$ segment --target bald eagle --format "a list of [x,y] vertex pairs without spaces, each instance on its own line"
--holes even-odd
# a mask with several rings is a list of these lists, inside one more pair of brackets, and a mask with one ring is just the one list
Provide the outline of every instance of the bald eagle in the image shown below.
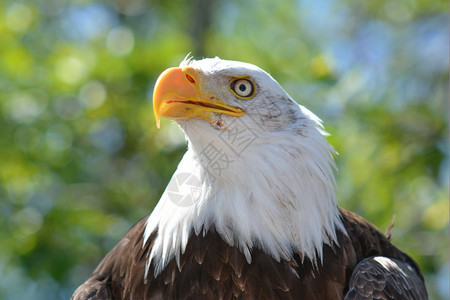
[[175,120],[187,138],[188,149],[153,212],[133,226],[123,238],[105,257],[88,280],[75,291],[71,299],[368,299],[428,299],[423,277],[417,264],[407,255],[398,249],[371,224],[352,212],[338,207],[335,192],[333,149],[326,140],[321,120],[303,106],[297,104],[268,73],[251,64],[214,58],[198,60],[186,59],[177,67],[164,71],[156,81],[153,97],[154,111],[158,128],[161,116]]

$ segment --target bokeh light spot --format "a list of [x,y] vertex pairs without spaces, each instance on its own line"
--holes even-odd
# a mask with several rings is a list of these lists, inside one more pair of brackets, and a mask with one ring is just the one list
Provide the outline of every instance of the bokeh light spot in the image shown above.
[[88,67],[84,61],[77,57],[73,56],[68,56],[60,59],[57,63],[55,67],[55,74],[58,79],[68,84],[74,85],[79,83],[86,78],[89,72]]
[[60,152],[65,150],[71,146],[73,138],[73,134],[71,128],[64,124],[57,124],[50,127],[45,134],[45,138],[46,144],[48,148],[55,152]]
[[100,107],[104,102],[106,98],[106,90],[104,86],[101,82],[93,80],[89,82],[83,86],[80,90],[79,94],[81,102],[86,108],[90,109],[94,109]]
[[35,233],[41,228],[43,223],[43,219],[41,213],[37,210],[31,207],[26,207],[18,212],[15,216],[16,221],[22,233],[26,235],[30,235]]
[[46,108],[48,103],[47,98],[43,97],[35,98],[30,93],[24,92],[19,92],[11,96],[7,102],[6,107],[10,118],[14,120],[19,123],[29,123],[35,120]]
[[133,50],[134,44],[134,36],[133,32],[129,29],[125,27],[118,27],[110,31],[107,40],[106,45],[108,50],[112,55],[117,56],[124,56],[128,54]]
[[7,27],[17,32],[22,32],[26,31],[31,24],[33,20],[33,14],[30,8],[26,5],[22,3],[14,3],[6,10],[6,16],[5,20]]
[[77,98],[73,96],[64,96],[57,99],[54,104],[54,108],[57,114],[64,119],[69,120],[73,120],[78,118],[83,112],[83,108]]
[[108,153],[114,153],[121,149],[124,143],[124,135],[122,127],[119,121],[115,118],[106,119],[100,120],[93,124],[90,130],[89,136],[92,144],[93,144],[102,150]]

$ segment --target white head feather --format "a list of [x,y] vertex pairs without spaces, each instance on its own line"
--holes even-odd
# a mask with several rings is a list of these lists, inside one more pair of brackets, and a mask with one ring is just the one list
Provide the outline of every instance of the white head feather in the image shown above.
[[[178,121],[188,140],[188,149],[160,200],[148,219],[145,234],[145,243],[153,231],[158,231],[148,262],[155,264],[155,276],[160,273],[171,259],[178,258],[184,251],[191,234],[202,235],[212,228],[230,245],[239,247],[250,264],[252,248],[257,247],[278,260],[291,260],[294,252],[313,261],[322,260],[322,249],[324,244],[337,243],[336,230],[345,231],[340,219],[334,189],[334,163],[332,155],[335,151],[326,140],[319,118],[302,106],[296,104],[274,79],[267,73],[254,65],[216,58],[210,59],[182,61],[182,66],[190,65],[201,74],[201,88],[212,91],[229,105],[242,108],[246,115],[239,117],[217,114],[220,129],[203,120],[193,119]],[[248,76],[255,83],[256,95],[251,100],[243,100],[234,96],[229,87],[230,77]]]

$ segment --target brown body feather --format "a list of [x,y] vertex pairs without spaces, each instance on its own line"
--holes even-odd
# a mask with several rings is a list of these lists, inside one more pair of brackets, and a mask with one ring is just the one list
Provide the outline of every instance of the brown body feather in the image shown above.
[[[143,248],[143,235],[145,228],[145,219],[138,222],[103,260],[90,278],[75,291],[72,300],[115,299],[295,299],[382,299],[427,299],[423,278],[416,263],[404,253],[391,244],[389,240],[372,225],[360,217],[341,208],[341,216],[348,235],[338,231],[339,245],[324,245],[323,254],[323,262],[318,262],[316,267],[309,259],[302,260],[300,255],[296,254],[293,261],[277,261],[259,249],[254,248],[252,252],[252,263],[248,264],[243,254],[236,248],[226,244],[215,231],[211,230],[204,236],[192,235],[187,245],[186,251],[180,256],[180,267],[173,259],[155,279],[152,265],[145,280],[145,267],[156,233],[153,234]],[[389,257],[398,268],[387,269],[376,261],[375,256]]]

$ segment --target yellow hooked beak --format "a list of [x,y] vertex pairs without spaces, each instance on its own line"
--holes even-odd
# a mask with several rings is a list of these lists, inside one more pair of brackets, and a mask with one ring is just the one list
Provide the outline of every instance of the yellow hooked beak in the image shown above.
[[196,71],[191,67],[176,67],[165,70],[159,77],[156,82],[153,94],[153,104],[155,117],[158,129],[160,126],[160,117],[162,116],[171,119],[178,120],[196,118],[205,120],[213,124],[217,121],[213,119],[215,113],[225,114],[233,116],[243,116],[244,112],[240,109],[225,104],[225,102],[218,98],[207,94],[201,91],[199,87],[199,77]]

